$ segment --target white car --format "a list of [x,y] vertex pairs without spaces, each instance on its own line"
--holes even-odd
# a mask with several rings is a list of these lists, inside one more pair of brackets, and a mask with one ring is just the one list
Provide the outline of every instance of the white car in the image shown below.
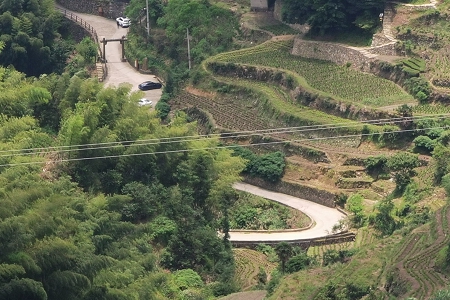
[[139,100],[138,105],[141,106],[145,106],[147,105],[151,106],[152,105],[152,101],[145,98],[143,98]]
[[117,24],[124,28],[127,27],[129,27],[131,23],[131,20],[129,18],[125,17],[120,17],[116,18],[116,20]]

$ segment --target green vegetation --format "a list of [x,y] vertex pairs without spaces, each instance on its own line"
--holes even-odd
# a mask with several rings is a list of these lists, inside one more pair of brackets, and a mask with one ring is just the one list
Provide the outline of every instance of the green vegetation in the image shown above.
[[379,26],[378,16],[380,11],[383,11],[384,1],[361,1],[349,0],[341,1],[337,3],[330,0],[324,0],[319,2],[312,0],[307,0],[300,3],[294,0],[283,1],[282,16],[283,20],[289,23],[310,24],[312,33],[322,35],[327,34],[331,34],[350,30],[357,28],[373,33],[375,29]]
[[268,25],[261,27],[262,30],[265,30],[270,32],[275,35],[294,35],[299,34],[299,31],[296,30],[285,24],[281,23],[282,24]]
[[242,229],[263,230],[280,229],[303,228],[309,225],[311,221],[306,215],[296,210],[291,209],[286,206],[246,193],[238,193],[239,196],[237,200],[229,210],[229,221],[231,229]]
[[246,166],[243,172],[253,176],[259,177],[267,181],[272,182],[276,182],[280,180],[283,174],[285,166],[285,159],[284,154],[279,151],[262,155],[256,155],[250,150],[246,148],[240,147],[233,147],[234,155],[239,156],[247,160]]
[[49,74],[53,72],[62,73],[70,53],[73,49],[73,43],[69,41],[68,22],[55,10],[53,1],[49,0],[42,0],[38,1],[2,1],[0,8],[0,26],[2,29],[0,40],[4,47],[4,51],[0,53],[0,64],[4,66],[12,65],[18,71],[23,72],[29,76],[38,76],[45,73]]
[[[4,152],[0,174],[2,184],[0,218],[0,239],[2,244],[0,296],[6,299],[19,299],[24,294],[29,299],[86,299],[116,297],[181,299],[183,294],[197,295],[203,299],[236,291],[233,259],[228,241],[218,238],[216,232],[225,224],[216,221],[224,208],[231,205],[233,197],[232,183],[236,181],[245,165],[242,159],[231,156],[231,151],[225,150],[164,154],[169,151],[217,146],[215,139],[177,143],[123,143],[119,141],[146,140],[158,141],[160,137],[195,135],[195,126],[187,123],[185,114],[174,116],[170,127],[162,125],[156,115],[137,106],[138,94],[130,92],[130,87],[104,88],[95,80],[64,76],[47,76],[29,83],[18,71],[1,68],[4,95],[30,95],[26,97],[4,99],[5,107],[15,108],[7,100],[23,110],[5,109],[0,122],[0,147]],[[36,154],[41,147],[71,147],[70,151],[54,151],[46,156]],[[55,116],[44,114],[40,110],[56,101],[60,104],[54,108]],[[62,124],[47,133],[39,124]],[[80,144],[102,145],[102,147],[78,148]],[[99,157],[114,156],[108,159],[85,160],[93,156]],[[175,273],[164,273],[162,269],[181,270]],[[60,162],[61,158],[73,161]]]
[[418,58],[408,58],[400,61],[402,65],[402,70],[412,76],[418,76],[420,72],[421,73],[425,71],[426,66],[426,62],[422,59]]
[[411,102],[411,97],[394,83],[390,81],[371,75],[355,71],[344,66],[339,66],[329,62],[293,56],[289,52],[292,46],[292,41],[277,41],[268,43],[248,49],[240,50],[218,55],[212,59],[224,62],[263,66],[288,70],[296,73],[303,77],[310,86],[318,91],[322,91],[340,99],[347,101],[376,107],[393,104]]

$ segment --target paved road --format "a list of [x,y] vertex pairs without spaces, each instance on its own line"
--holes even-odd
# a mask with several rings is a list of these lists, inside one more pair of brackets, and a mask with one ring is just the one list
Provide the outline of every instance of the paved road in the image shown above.
[[333,226],[339,222],[345,215],[340,212],[336,209],[323,206],[307,200],[280,193],[269,191],[249,184],[241,183],[236,183],[234,186],[235,189],[251,193],[268,199],[273,200],[291,207],[300,210],[314,220],[315,224],[311,229],[303,231],[297,232],[265,233],[244,233],[230,232],[230,241],[284,241],[322,237],[331,233]]
[[[233,186],[238,190],[241,190],[281,203],[299,210],[308,215],[316,223],[311,229],[303,231],[297,232],[265,233],[242,233],[234,232],[230,233],[230,241],[274,241],[304,239],[321,237],[330,234],[334,225],[345,215],[335,209],[320,205],[316,203],[295,197],[262,189],[258,187],[242,183],[237,183]],[[111,42],[106,44],[106,56],[108,71],[108,76],[104,82],[106,86],[110,85],[117,86],[122,83],[130,83],[132,86],[132,91],[138,91],[137,85],[142,82],[148,80],[156,80],[155,76],[142,74],[137,71],[127,62],[121,62],[121,46],[119,42]],[[72,12],[81,18],[93,27],[97,33],[99,40],[105,39],[117,39],[127,34],[128,29],[118,28],[115,21],[98,16]],[[153,101],[154,105],[160,98],[161,94],[161,90],[145,91],[145,97]]]
[[[138,72],[127,62],[121,62],[121,47],[120,42],[110,42],[106,44],[106,52],[105,50],[108,71],[108,75],[104,82],[105,86],[117,86],[122,83],[130,83],[132,86],[132,91],[138,91],[137,85],[142,82],[149,80],[153,81],[157,80],[154,75],[142,74]],[[128,29],[126,28],[117,27],[115,20],[113,20],[94,15],[72,12],[74,14],[78,16],[92,26],[97,33],[100,42],[103,38],[110,39],[118,39],[125,35],[127,35]],[[153,107],[159,100],[163,90],[152,90],[143,92],[145,98],[153,101]]]

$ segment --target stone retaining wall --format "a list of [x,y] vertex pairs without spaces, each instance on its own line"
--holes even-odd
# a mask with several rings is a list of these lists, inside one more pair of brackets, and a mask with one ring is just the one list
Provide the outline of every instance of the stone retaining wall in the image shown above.
[[251,177],[245,177],[244,182],[257,186],[261,187],[265,189],[281,193],[308,200],[328,207],[335,208],[335,201],[336,194],[323,190],[308,186],[290,182],[282,181],[275,183],[270,183],[263,180],[259,178]]
[[76,12],[84,13],[103,16],[107,18],[115,19],[115,18],[124,14],[125,7],[129,4],[129,0],[57,0],[56,2],[63,7]]
[[369,52],[373,54],[382,55],[395,56],[400,54],[398,53],[397,52],[395,45],[396,47],[396,42],[390,42],[390,43],[374,47],[368,49]]
[[324,60],[331,61],[337,64],[342,65],[350,62],[353,67],[364,68],[368,63],[369,59],[357,50],[349,48],[343,45],[335,43],[328,43],[324,42],[312,41],[303,40],[299,38],[295,38],[293,47],[292,54],[307,58],[311,58]]

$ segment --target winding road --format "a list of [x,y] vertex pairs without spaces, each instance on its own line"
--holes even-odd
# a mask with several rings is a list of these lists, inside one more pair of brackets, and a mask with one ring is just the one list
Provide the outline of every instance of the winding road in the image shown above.
[[327,207],[307,200],[276,192],[269,191],[256,186],[244,183],[237,183],[233,185],[235,189],[243,191],[272,200],[291,207],[301,211],[307,215],[313,220],[314,224],[310,229],[299,231],[273,232],[272,233],[264,232],[230,232],[230,241],[289,241],[322,237],[331,234],[333,226],[346,216],[336,209]]
[[[314,223],[310,229],[299,231],[273,232],[230,232],[230,241],[246,241],[250,242],[279,241],[292,241],[304,239],[320,238],[331,234],[333,226],[339,222],[345,215],[336,209],[323,206],[307,200],[280,193],[269,191],[249,184],[241,183],[236,183],[233,188],[272,200],[302,211],[312,219]],[[130,83],[132,86],[132,91],[138,91],[137,85],[142,82],[148,80],[156,80],[156,77],[152,75],[141,74],[128,63],[121,61],[121,46],[119,42],[111,42],[106,44],[106,57],[108,74],[104,82],[105,86],[111,85],[116,86],[123,83]],[[115,21],[98,16],[76,12],[70,12],[79,17],[92,26],[97,33],[99,40],[105,39],[118,39],[127,34],[128,30],[123,28],[118,28]],[[145,97],[153,101],[154,105],[161,98],[161,90],[145,91]],[[66,9],[59,6],[57,6],[62,9]]]
[[[127,62],[121,62],[121,44],[117,40],[116,42],[108,42],[105,47],[105,56],[107,63],[107,76],[104,81],[105,86],[117,86],[123,83],[129,83],[132,85],[131,92],[139,91],[138,85],[144,81],[158,81],[157,77],[153,75],[143,74],[139,72]],[[75,12],[69,10],[57,4],[57,7],[73,14],[77,16],[87,23],[92,26],[97,33],[99,42],[104,38],[109,39],[119,39],[128,34],[128,28],[122,28],[117,26],[116,21],[99,16]],[[146,98],[152,101],[154,107],[161,97],[162,89],[142,92]]]

